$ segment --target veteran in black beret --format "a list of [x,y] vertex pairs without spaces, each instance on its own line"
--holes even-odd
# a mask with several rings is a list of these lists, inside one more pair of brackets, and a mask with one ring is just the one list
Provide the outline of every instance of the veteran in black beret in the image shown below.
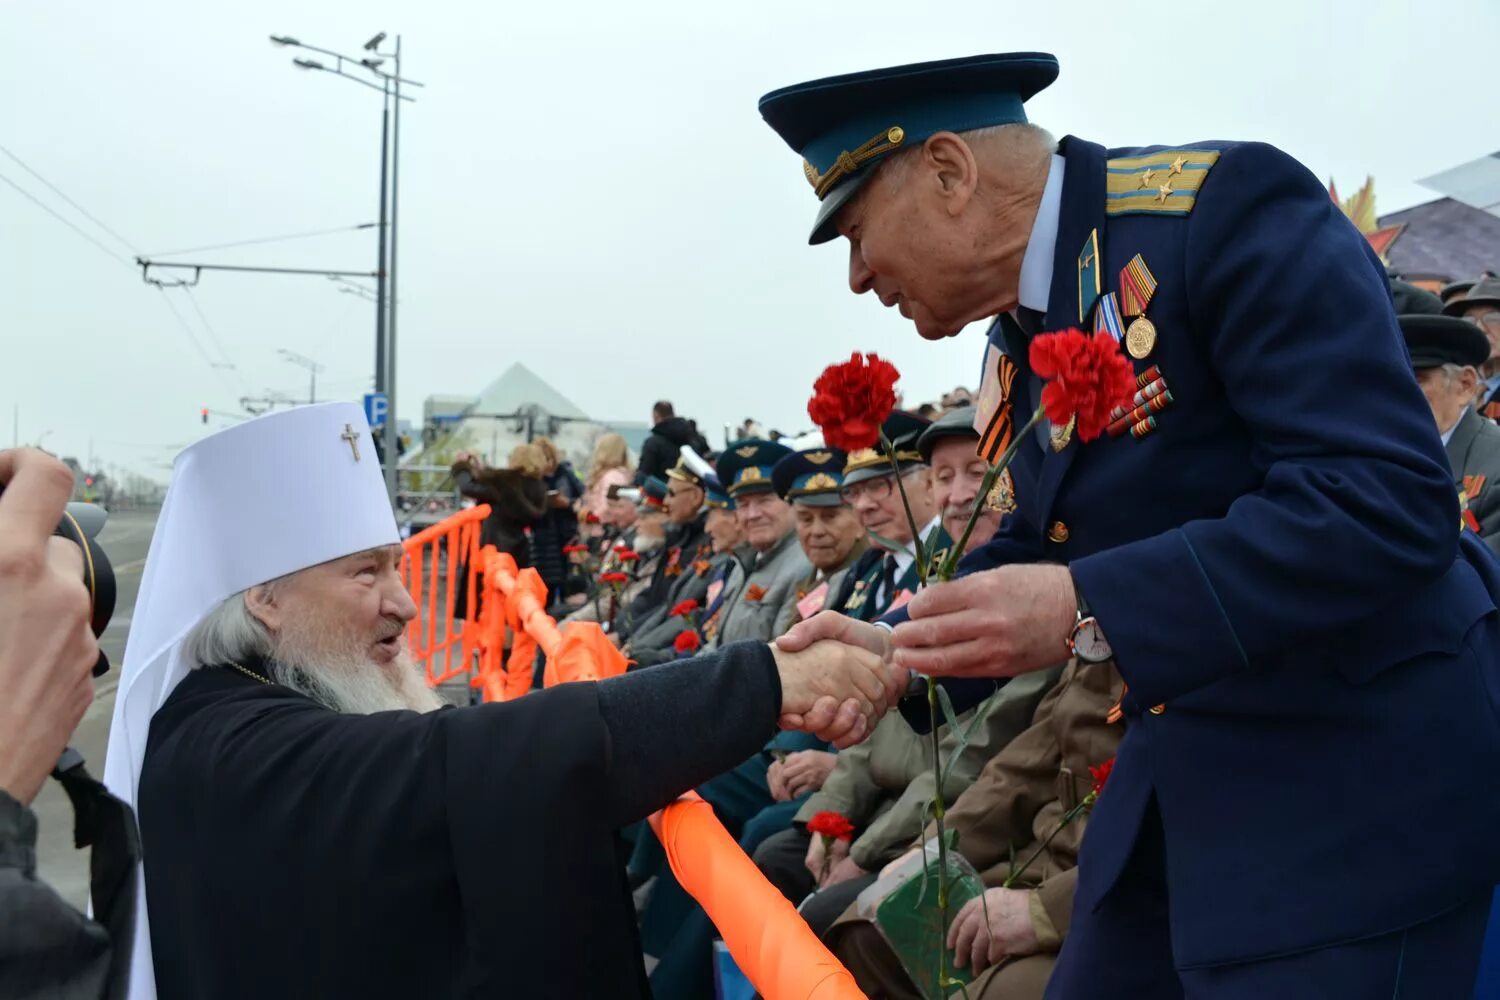
[[774,634],[779,636],[796,623],[824,609],[831,597],[837,593],[849,568],[869,547],[859,516],[842,496],[843,472],[847,457],[843,450],[821,446],[792,453],[779,460],[772,471],[775,491],[793,507],[797,539],[813,571],[796,585],[779,612]]
[[1409,347],[1415,375],[1429,404],[1448,455],[1454,481],[1460,493],[1464,519],[1496,553],[1500,553],[1500,428],[1473,410],[1472,401],[1481,383],[1477,369],[1489,358],[1489,341],[1475,326],[1455,317],[1430,313],[1400,315],[1399,321]]
[[[789,650],[822,634],[887,653],[898,668],[939,675],[958,711],[992,690],[973,682],[1043,669],[1070,653],[1084,665],[1113,661],[1127,684],[1117,765],[1087,822],[1071,928],[1049,986],[1049,998],[1460,997],[1470,992],[1492,891],[1500,876],[1500,796],[1473,796],[1473,775],[1500,770],[1500,562],[1473,531],[1460,532],[1456,490],[1431,413],[1414,381],[1381,261],[1308,169],[1267,143],[1216,140],[1110,149],[1071,135],[1058,140],[1029,120],[1025,103],[1059,77],[1055,56],[1023,51],[892,67],[798,83],[763,96],[760,113],[795,152],[815,206],[810,242],[846,241],[848,286],[901,311],[924,339],[944,339],[988,318],[976,427],[987,461],[1015,442],[1016,506],[987,545],[966,555],[959,579],[927,588],[883,620],[895,633],[830,615],[814,616],[780,641]],[[1129,356],[1139,391],[1102,437],[1084,443],[1068,424],[1014,439],[1040,399],[1027,351],[1038,334],[1070,327],[1110,335]],[[1116,75],[1135,100],[1153,100],[1130,80],[1139,60],[1120,52]]]
[[935,503],[946,532],[957,543],[963,543],[971,515],[977,506],[980,514],[967,538],[965,552],[981,547],[995,535],[1003,516],[1016,508],[1014,476],[1009,469],[1002,471],[985,497],[980,496],[989,465],[977,450],[981,435],[974,425],[975,411],[971,405],[949,410],[923,431],[916,446],[930,470]]

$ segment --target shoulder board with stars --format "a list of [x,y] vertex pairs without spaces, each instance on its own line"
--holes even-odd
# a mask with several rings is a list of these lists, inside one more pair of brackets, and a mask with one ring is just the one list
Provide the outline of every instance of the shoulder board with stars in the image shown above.
[[1110,216],[1129,214],[1151,214],[1185,216],[1192,210],[1199,188],[1221,153],[1216,150],[1170,149],[1148,155],[1110,159],[1106,165],[1107,188],[1106,214]]

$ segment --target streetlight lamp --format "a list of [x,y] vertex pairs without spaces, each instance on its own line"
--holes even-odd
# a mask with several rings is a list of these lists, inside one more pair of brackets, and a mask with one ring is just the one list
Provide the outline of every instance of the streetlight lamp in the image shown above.
[[[392,53],[379,52],[379,47],[387,36],[381,31],[362,46],[369,55],[358,59],[284,35],[269,35],[274,45],[300,49],[333,59],[333,66],[312,58],[296,57],[292,63],[301,69],[331,73],[383,93],[378,261],[377,271],[376,366],[376,391],[386,393],[387,411],[383,437],[386,485],[393,502],[396,496],[399,451],[397,423],[396,360],[396,284],[400,115],[401,103],[416,100],[401,93],[402,86],[423,87],[422,83],[401,77],[401,38],[397,35]],[[377,85],[356,73],[361,69],[380,79]],[[386,60],[392,60],[394,72],[386,72],[382,67]]]

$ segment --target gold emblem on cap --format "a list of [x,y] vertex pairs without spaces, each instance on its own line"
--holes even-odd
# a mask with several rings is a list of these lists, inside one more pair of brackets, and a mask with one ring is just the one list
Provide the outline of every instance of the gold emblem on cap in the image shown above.
[[810,463],[816,465],[823,465],[828,463],[833,457],[832,453],[827,451],[807,452],[804,457]]
[[1127,349],[1131,356],[1138,360],[1143,360],[1149,356],[1154,348],[1157,337],[1157,332],[1153,323],[1144,316],[1139,316],[1131,323],[1126,332],[1125,341]]
[[756,446],[751,445],[736,449],[736,454],[743,458],[749,459],[753,457],[757,454],[758,450]]
[[830,491],[839,489],[840,483],[829,474],[820,472],[810,476],[802,488],[803,492],[824,491]]
[[867,163],[900,147],[905,137],[904,128],[893,125],[852,151],[840,151],[827,171],[820,173],[810,161],[804,160],[804,173],[819,199],[823,200],[838,183],[861,168]]
[[734,485],[739,486],[749,483],[762,482],[767,481],[767,477],[762,472],[760,468],[756,466],[747,466],[738,473]]

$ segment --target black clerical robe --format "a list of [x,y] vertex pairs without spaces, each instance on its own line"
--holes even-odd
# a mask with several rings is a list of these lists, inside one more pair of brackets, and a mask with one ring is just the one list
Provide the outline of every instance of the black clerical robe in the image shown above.
[[745,642],[712,654],[594,683],[567,684],[513,701],[428,713],[335,714],[297,693],[220,668],[197,670],[180,684],[152,720],[139,794],[149,921],[159,997],[180,998],[618,998],[647,997],[631,902],[614,852],[614,831],[758,751],[775,727],[780,705],[780,682],[767,646]]

